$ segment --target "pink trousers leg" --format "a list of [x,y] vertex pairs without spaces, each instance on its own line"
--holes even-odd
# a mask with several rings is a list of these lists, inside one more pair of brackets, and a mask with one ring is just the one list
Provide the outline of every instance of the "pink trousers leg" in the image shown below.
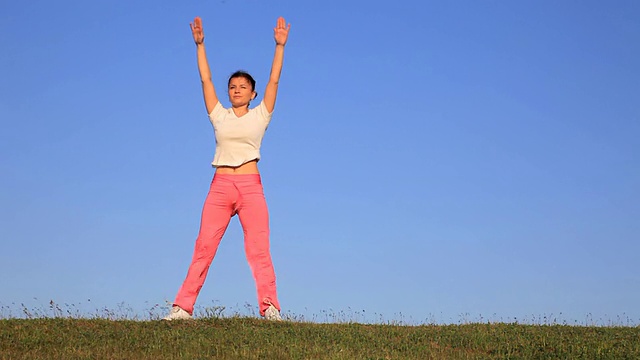
[[238,202],[238,215],[243,228],[244,236],[245,253],[256,283],[258,301],[260,313],[263,317],[266,309],[271,305],[280,310],[280,305],[277,297],[275,272],[270,252],[269,231],[269,219],[268,210],[259,174],[248,178],[246,182],[240,182],[236,184],[239,190],[240,198]]
[[209,268],[218,248],[220,242],[234,212],[232,200],[235,190],[232,185],[214,178],[204,204],[201,219],[200,229],[196,242],[192,260],[185,279],[173,304],[180,307],[191,314],[198,295],[205,281]]

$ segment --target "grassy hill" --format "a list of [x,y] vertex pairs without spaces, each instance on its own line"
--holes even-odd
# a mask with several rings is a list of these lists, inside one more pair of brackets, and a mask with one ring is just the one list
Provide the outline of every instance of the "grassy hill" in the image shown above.
[[208,318],[177,322],[91,319],[57,317],[32,319],[0,319],[0,359],[291,359],[617,359],[640,359],[640,327],[599,327],[556,325],[530,325],[501,323],[406,326],[347,323],[337,324],[322,324],[297,321],[274,323],[252,317]]

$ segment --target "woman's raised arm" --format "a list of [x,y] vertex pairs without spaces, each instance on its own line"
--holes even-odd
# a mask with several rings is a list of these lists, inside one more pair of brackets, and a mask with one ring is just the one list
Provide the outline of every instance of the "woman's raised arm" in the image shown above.
[[284,52],[284,48],[288,38],[289,29],[291,25],[286,23],[284,17],[278,17],[277,24],[274,30],[274,38],[276,43],[274,56],[270,76],[265,90],[264,101],[267,111],[271,112],[274,110],[278,87],[280,77],[283,64]]
[[202,85],[203,95],[207,112],[209,115],[219,101],[212,81],[211,74],[206,55],[204,40],[204,34],[202,25],[202,21],[200,17],[196,17],[190,25],[192,33],[197,49],[197,61]]

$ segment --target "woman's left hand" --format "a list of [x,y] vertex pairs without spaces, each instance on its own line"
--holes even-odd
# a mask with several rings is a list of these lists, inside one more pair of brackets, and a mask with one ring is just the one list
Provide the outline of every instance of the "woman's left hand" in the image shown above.
[[277,21],[277,25],[274,29],[274,38],[277,45],[285,45],[287,41],[288,37],[289,30],[291,25],[289,24],[287,25],[284,18],[283,17],[279,17]]

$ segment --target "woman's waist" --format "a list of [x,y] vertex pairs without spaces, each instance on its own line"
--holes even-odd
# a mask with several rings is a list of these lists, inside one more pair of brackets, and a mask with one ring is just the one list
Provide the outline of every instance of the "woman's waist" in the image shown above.
[[217,175],[259,175],[259,172],[257,164],[258,160],[255,159],[238,166],[217,166],[215,173]]

